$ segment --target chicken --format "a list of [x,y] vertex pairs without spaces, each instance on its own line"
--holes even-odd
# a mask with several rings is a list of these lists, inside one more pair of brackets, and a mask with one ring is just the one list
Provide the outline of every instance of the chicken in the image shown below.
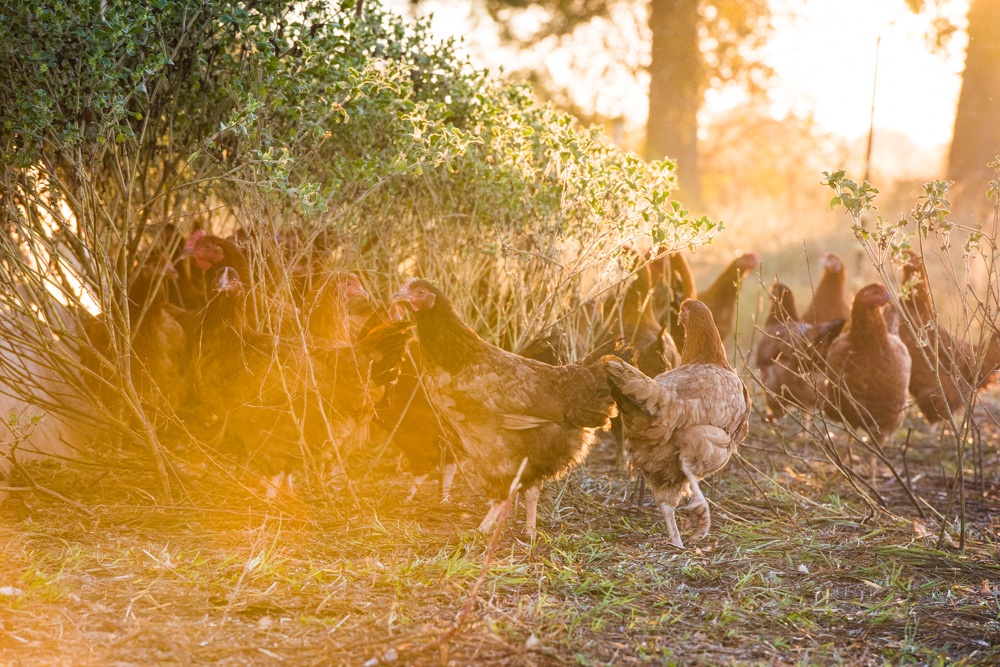
[[615,409],[606,381],[606,354],[625,354],[613,340],[603,345],[579,362],[558,367],[521,357],[486,342],[461,321],[454,307],[442,291],[426,280],[410,279],[402,287],[393,300],[408,305],[414,319],[425,366],[425,383],[430,397],[455,428],[493,503],[479,530],[489,532],[498,518],[502,506],[495,501],[505,497],[524,458],[527,462],[520,481],[526,492],[526,532],[529,537],[535,536],[538,499],[543,482],[564,474],[572,465],[584,459],[594,439],[594,430],[606,426]]
[[760,257],[755,253],[748,253],[742,255],[732,262],[718,277],[707,290],[698,290],[698,299],[711,310],[718,332],[723,340],[727,338],[731,332],[735,322],[737,302],[743,277],[749,272],[760,266]]
[[[855,295],[850,320],[844,331],[831,344],[826,356],[827,367],[830,377],[824,411],[830,418],[867,433],[875,443],[877,450],[899,427],[903,421],[911,369],[911,359],[906,347],[899,337],[889,331],[881,309],[889,302],[889,292],[883,284],[873,283],[863,288]],[[873,459],[873,477],[876,463]]]
[[[241,288],[250,296],[244,316],[246,325],[253,329],[258,329],[257,307],[250,263],[244,251],[233,241],[209,234],[199,228],[193,232],[177,259],[191,258],[198,269],[203,272],[207,281],[213,281],[219,268],[230,267],[234,269],[240,280]],[[216,291],[212,287],[209,291]]]
[[679,367],[650,379],[629,364],[612,358],[607,360],[609,384],[629,434],[633,463],[647,479],[667,525],[670,542],[680,548],[684,548],[675,519],[675,510],[683,497],[690,494],[693,501],[686,507],[693,512],[696,523],[693,539],[707,535],[711,525],[709,507],[698,481],[724,468],[738,445],[748,434],[751,401],[746,387],[730,366],[711,312],[704,303],[689,299],[682,305],[679,317],[686,331],[684,348]]
[[1000,372],[1000,332],[995,324],[991,332],[981,344],[977,346],[975,359],[982,359],[982,364],[978,386],[981,390],[995,385],[997,377]]
[[970,396],[976,371],[972,347],[965,341],[959,340],[939,324],[931,301],[926,271],[920,255],[910,252],[902,272],[902,283],[907,289],[900,305],[908,321],[899,325],[899,335],[910,355],[912,362],[909,389],[926,421],[932,424],[946,419],[948,414],[964,406]]
[[[188,361],[188,335],[183,324],[189,321],[186,311],[166,302],[167,282],[178,276],[174,267],[166,255],[152,255],[138,269],[127,293],[127,310],[130,334],[130,379],[147,417],[157,426],[162,425],[183,404],[188,387],[185,371]],[[116,402],[120,396],[116,377],[113,346],[107,317],[85,319],[84,332],[91,345],[83,351],[83,362],[93,373],[87,377],[87,383],[99,399],[107,403]]]
[[244,448],[243,455],[267,476],[269,498],[284,486],[291,488],[291,473],[307,459],[326,468],[335,455],[346,455],[345,445],[363,438],[385,386],[397,379],[400,360],[411,337],[412,323],[396,322],[376,327],[353,347],[334,346],[306,349],[252,330],[247,324],[245,307],[247,294],[238,272],[229,266],[217,270],[213,280],[214,296],[206,308],[196,348],[195,363],[196,387],[201,401],[222,418],[226,433],[235,436]]
[[769,419],[779,418],[791,407],[813,409],[825,391],[826,375],[818,371],[817,364],[822,364],[830,344],[840,333],[844,325],[844,319],[814,325],[800,321],[791,288],[777,281],[771,288],[772,306],[755,353],[755,359],[762,383],[767,390],[767,410]]
[[[387,387],[383,397],[375,406],[374,423],[385,431],[393,444],[402,452],[408,464],[411,481],[407,502],[414,498],[423,482],[437,469],[441,469],[440,502],[445,504],[450,498],[450,491],[457,469],[454,456],[459,440],[453,429],[429,400],[422,382],[423,369],[419,345],[414,341],[401,363],[398,380]],[[387,313],[373,307],[366,292],[355,274],[333,274],[321,285],[314,301],[310,306],[309,327],[311,336],[333,339],[346,337],[353,343],[375,327],[391,321]]]
[[347,345],[351,344],[359,338],[363,329],[370,321],[374,314],[369,295],[362,285],[357,275],[353,273],[328,273],[304,295],[304,307],[307,312],[307,328],[312,338]]
[[178,275],[170,260],[163,256],[156,256],[147,260],[129,291],[129,309],[132,332],[133,361],[131,367],[133,382],[140,397],[144,399],[146,414],[159,423],[180,407],[186,398],[188,385],[185,373],[189,358],[188,339],[184,324],[188,319],[185,311],[167,302],[165,293],[166,285],[163,281],[175,279]]
[[[605,319],[611,320],[613,333],[624,336],[625,343],[634,346],[638,353],[638,368],[650,378],[678,365],[681,356],[667,327],[661,326],[654,313],[652,300],[654,278],[659,279],[664,267],[659,261],[640,266],[621,299],[608,301],[605,305]],[[626,454],[626,437],[620,416],[612,419],[611,431],[617,443],[616,462],[619,468],[624,465]]]
[[460,439],[441,411],[434,406],[428,396],[423,381],[423,364],[418,344],[411,344],[410,359],[404,360],[398,381],[388,388],[383,399],[376,406],[375,422],[389,434],[392,442],[403,454],[409,465],[409,472],[412,476],[407,502],[413,499],[419,488],[432,472],[440,468],[441,476],[439,502],[444,503],[449,501],[451,488],[457,469],[454,456],[455,452],[460,450]]
[[812,324],[837,320],[849,320],[852,310],[846,294],[846,278],[845,267],[842,259],[839,255],[832,253],[825,253],[822,257],[820,263],[823,268],[823,273],[816,288],[812,301],[802,314],[802,321]]
[[634,279],[629,285],[621,299],[608,301],[605,305],[605,317],[613,322],[611,329],[615,334],[622,335],[626,344],[632,345],[638,351],[638,367],[646,374],[653,377],[676,365],[679,360],[679,354],[672,338],[666,328],[660,324],[655,315],[652,302],[653,280],[660,270],[659,266],[647,264],[639,268]]
[[[413,478],[406,501],[412,500],[419,488],[434,470],[441,469],[440,502],[445,504],[450,498],[450,491],[457,469],[455,454],[461,452],[460,438],[444,415],[431,402],[422,381],[424,366],[419,344],[414,342],[410,347],[410,358],[404,360],[399,380],[386,391],[385,398],[377,405],[376,422],[391,435],[392,441],[406,457]],[[517,354],[555,366],[561,357],[560,334],[554,334],[530,340]]]
[[696,299],[697,295],[692,271],[685,257],[679,251],[658,255],[651,263],[654,278],[653,299],[654,314],[658,322],[666,326],[678,350],[683,348],[684,330],[678,319],[680,305],[687,299]]

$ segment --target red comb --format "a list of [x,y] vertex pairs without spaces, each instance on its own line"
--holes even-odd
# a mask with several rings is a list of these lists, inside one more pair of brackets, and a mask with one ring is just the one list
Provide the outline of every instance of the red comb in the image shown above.
[[197,229],[192,233],[187,242],[184,249],[189,251],[194,250],[197,244],[200,239],[207,235],[205,231],[201,229]]

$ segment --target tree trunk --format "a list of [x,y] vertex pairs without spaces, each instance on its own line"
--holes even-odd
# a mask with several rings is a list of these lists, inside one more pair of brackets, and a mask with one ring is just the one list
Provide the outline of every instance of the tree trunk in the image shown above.
[[688,206],[698,205],[701,194],[697,139],[697,114],[701,103],[704,78],[704,65],[700,55],[698,36],[699,15],[698,0],[651,0],[649,24],[652,35],[652,54],[650,67],[649,116],[647,123],[646,156],[649,160],[669,157],[677,161],[680,198]]
[[1000,155],[1000,0],[972,0],[968,16],[969,40],[948,165],[948,179],[957,182],[953,194],[956,211],[982,215],[989,209],[986,195],[987,183],[993,175],[986,165]]

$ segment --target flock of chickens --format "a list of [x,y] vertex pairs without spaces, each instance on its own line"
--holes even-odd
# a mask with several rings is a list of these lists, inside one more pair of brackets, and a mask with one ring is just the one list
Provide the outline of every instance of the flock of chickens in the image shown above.
[[[208,415],[217,426],[217,447],[265,476],[268,497],[292,488],[293,474],[307,463],[333,477],[347,469],[346,454],[362,449],[374,422],[406,456],[414,474],[411,499],[421,481],[440,467],[442,500],[447,500],[458,460],[468,460],[493,502],[479,529],[491,530],[515,478],[525,493],[527,534],[534,536],[540,487],[585,458],[599,430],[611,428],[649,484],[674,546],[683,546],[674,515],[682,499],[690,495],[695,539],[708,533],[711,515],[698,481],[724,467],[748,430],[751,395],[730,364],[722,342],[733,329],[741,280],[761,264],[754,252],[737,258],[708,289],[697,291],[687,260],[677,252],[642,258],[622,294],[603,302],[604,341],[576,363],[560,364],[558,337],[538,338],[516,354],[488,343],[463,322],[442,288],[423,279],[409,279],[392,299],[393,313],[374,306],[356,274],[312,271],[307,264],[280,268],[292,276],[288,296],[268,291],[267,266],[254,275],[240,238],[221,238],[198,230],[174,256],[150,256],[127,293],[132,328],[130,379],[137,398],[157,428],[179,415]],[[910,391],[929,421],[957,408],[974,385],[985,386],[1000,361],[991,344],[986,367],[975,368],[973,353],[936,324],[921,259],[913,254],[904,268],[904,281],[913,286],[902,304],[918,336],[888,311],[889,293],[882,284],[867,285],[848,305],[843,262],[827,254],[812,304],[799,316],[790,289],[777,282],[772,289],[773,305],[755,356],[773,419],[790,408],[821,411],[883,442],[901,423]],[[88,324],[90,381],[98,395],[115,385],[108,324],[98,317]],[[274,335],[261,331],[266,316]]]
[[800,316],[790,289],[777,281],[771,288],[772,305],[756,355],[761,380],[767,391],[768,415],[777,419],[790,407],[822,412],[831,419],[848,425],[872,440],[876,450],[902,425],[910,394],[927,422],[933,424],[946,420],[948,415],[971,403],[974,393],[993,384],[1000,364],[1000,345],[993,331],[977,348],[951,333],[938,322],[923,258],[908,250],[902,267],[900,311],[890,304],[889,290],[877,282],[860,289],[848,303],[843,261],[831,253],[822,258],[823,274],[810,305]]

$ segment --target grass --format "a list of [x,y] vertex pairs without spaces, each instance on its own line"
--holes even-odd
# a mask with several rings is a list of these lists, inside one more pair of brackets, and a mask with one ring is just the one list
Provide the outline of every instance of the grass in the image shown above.
[[[871,516],[832,470],[809,457],[809,444],[790,437],[786,455],[763,424],[757,424],[743,456],[705,486],[715,515],[712,535],[685,552],[670,547],[655,509],[634,506],[626,474],[613,469],[610,447],[596,448],[587,464],[543,492],[540,536],[533,546],[521,540],[523,508],[505,528],[467,623],[442,646],[423,650],[449,629],[461,612],[485,560],[488,540],[474,531],[486,506],[465,483],[450,506],[437,507],[433,490],[425,487],[412,505],[401,505],[407,482],[387,469],[385,479],[361,490],[361,504],[282,501],[266,506],[211,493],[193,497],[187,506],[157,507],[137,487],[135,479],[106,474],[94,486],[95,472],[39,466],[37,479],[92,509],[92,518],[46,495],[17,493],[4,509],[0,541],[0,663],[28,665],[230,665],[499,664],[508,665],[731,664],[990,664],[1000,660],[1000,563],[997,543],[1000,479],[987,473],[983,492],[972,488],[970,538],[966,552],[935,548],[938,525],[916,523],[883,479],[883,490],[901,505]],[[937,507],[945,507],[949,471],[938,469],[931,438],[923,438],[911,458],[917,489]],[[996,433],[988,441],[987,471],[999,470]]]

